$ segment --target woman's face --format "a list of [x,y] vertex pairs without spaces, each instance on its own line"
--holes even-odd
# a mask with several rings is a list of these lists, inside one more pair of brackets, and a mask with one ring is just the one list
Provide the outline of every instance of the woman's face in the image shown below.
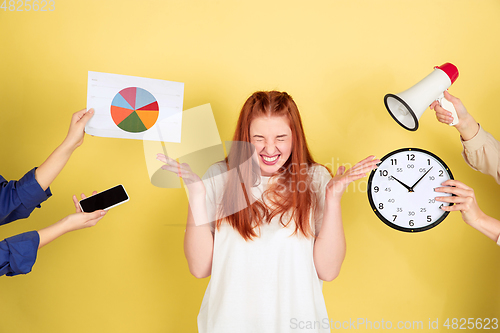
[[256,148],[256,152],[258,156],[262,176],[271,176],[275,173],[283,166],[290,156],[292,151],[292,134],[287,116],[277,117],[273,117],[263,116],[253,119],[250,125],[250,136],[251,142]]

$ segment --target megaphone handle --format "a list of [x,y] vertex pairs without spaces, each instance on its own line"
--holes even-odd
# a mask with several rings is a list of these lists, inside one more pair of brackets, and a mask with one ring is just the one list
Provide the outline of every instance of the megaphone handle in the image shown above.
[[438,98],[437,100],[442,108],[452,113],[453,121],[448,125],[453,126],[454,126],[458,124],[459,121],[458,116],[455,109],[453,104],[445,98],[443,92]]

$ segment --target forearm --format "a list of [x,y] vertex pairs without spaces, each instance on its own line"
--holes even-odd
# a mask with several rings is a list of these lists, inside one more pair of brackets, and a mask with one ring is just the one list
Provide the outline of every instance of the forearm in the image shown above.
[[469,223],[472,227],[479,231],[497,243],[500,233],[500,221],[483,213],[481,217],[476,221]]
[[211,272],[213,249],[213,236],[211,232],[207,214],[205,196],[200,196],[190,199],[184,244],[184,250],[190,271],[196,278],[204,278],[210,276]]
[[63,142],[60,146],[58,146],[46,160],[36,169],[35,173],[35,177],[37,181],[44,191],[47,189],[62,170],[68,161],[75,148]]
[[331,281],[337,277],[340,272],[341,266],[345,257],[346,249],[346,245],[341,212],[340,200],[336,201],[326,200],[324,210],[323,221],[320,232],[316,238],[314,246],[314,262],[319,278],[325,281]]
[[471,139],[478,133],[479,129],[479,125],[473,117],[469,114],[468,113],[466,119],[461,119],[460,121],[455,127],[459,132],[462,138],[462,140],[467,141]]
[[39,236],[40,240],[38,248],[40,249],[41,248],[45,245],[51,242],[69,231],[67,227],[65,225],[63,220],[61,220],[49,226],[38,231]]
[[462,140],[463,149],[462,154],[467,164],[473,168],[473,169],[492,176],[500,185],[500,142],[482,128],[480,126],[478,131],[474,137],[466,141]]

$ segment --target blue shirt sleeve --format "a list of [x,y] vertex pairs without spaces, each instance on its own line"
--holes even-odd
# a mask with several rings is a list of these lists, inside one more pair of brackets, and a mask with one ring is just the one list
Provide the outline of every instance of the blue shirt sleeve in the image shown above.
[[0,226],[16,220],[28,217],[35,208],[40,208],[40,204],[49,198],[52,194],[49,187],[45,192],[39,185],[35,178],[35,172],[36,168],[33,168],[18,181],[7,181],[0,175]]
[[0,242],[0,276],[6,275],[8,276],[12,276],[20,274],[26,274],[30,272],[36,260],[39,243],[39,235],[37,231],[31,231],[8,238]]

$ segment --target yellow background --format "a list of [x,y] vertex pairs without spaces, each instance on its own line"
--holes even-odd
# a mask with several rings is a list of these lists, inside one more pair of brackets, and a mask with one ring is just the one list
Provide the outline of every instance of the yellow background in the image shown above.
[[[458,131],[438,122],[431,110],[422,115],[418,132],[407,132],[393,121],[383,106],[383,95],[403,91],[430,73],[435,65],[451,62],[458,66],[461,75],[449,91],[460,98],[485,129],[500,138],[500,122],[498,96],[500,89],[500,2],[496,0],[396,0],[292,1],[234,0],[82,1],[55,0],[55,12],[15,12],[0,10],[0,131],[2,140],[0,173],[8,179],[17,179],[34,166],[38,166],[65,137],[72,113],[86,106],[87,70],[185,82],[184,110],[210,102],[222,140],[231,140],[239,110],[247,97],[254,91],[275,89],[290,92],[300,108],[310,147],[317,161],[335,168],[341,163],[354,163],[373,153],[379,157],[401,147],[419,147],[435,153],[447,163],[455,177],[474,188],[483,212],[500,219],[499,187],[492,178],[471,170],[462,159]],[[73,212],[71,194],[103,190],[122,182],[132,200],[112,210],[96,227],[67,234],[42,249],[31,274],[12,278],[0,277],[0,332],[196,332],[196,316],[209,279],[197,280],[188,271],[182,247],[188,200],[183,189],[159,189],[150,184],[141,141],[86,136],[83,146],[79,148],[51,187],[54,194],[31,218],[0,227],[0,239],[46,226]],[[427,331],[429,321],[439,320],[440,330],[446,318],[500,318],[500,250],[494,242],[465,224],[455,212],[436,228],[419,234],[407,234],[393,230],[382,223],[371,210],[366,196],[366,179],[349,188],[343,199],[343,214],[348,250],[340,276],[322,288],[330,318],[335,321],[354,321],[361,317],[373,321],[422,321]]]

